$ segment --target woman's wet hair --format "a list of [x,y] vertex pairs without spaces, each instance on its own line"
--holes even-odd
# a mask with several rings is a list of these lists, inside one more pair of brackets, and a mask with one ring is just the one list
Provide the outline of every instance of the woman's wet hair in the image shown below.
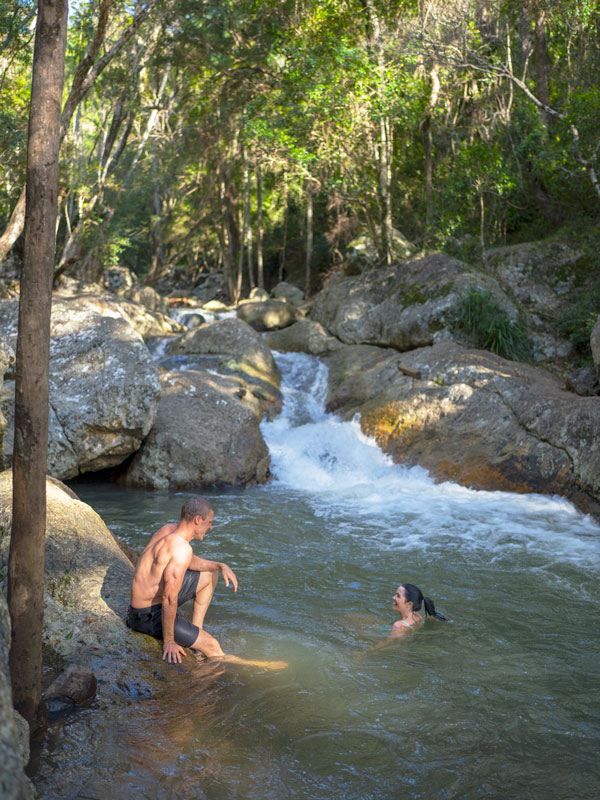
[[190,522],[197,516],[200,516],[205,521],[211,511],[213,511],[211,504],[203,498],[195,497],[191,497],[186,500],[181,509],[181,519]]
[[424,596],[421,590],[416,586],[412,584],[401,584],[405,591],[405,597],[407,602],[412,602],[414,611],[419,611],[424,604],[424,607],[426,616],[431,616],[441,620],[447,620],[444,616],[435,610],[434,602],[429,598]]

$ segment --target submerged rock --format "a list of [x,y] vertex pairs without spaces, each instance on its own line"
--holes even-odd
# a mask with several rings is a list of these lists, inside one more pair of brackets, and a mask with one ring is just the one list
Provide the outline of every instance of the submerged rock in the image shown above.
[[[400,354],[365,346],[348,347],[331,357],[328,408],[350,419],[359,412],[362,431],[373,438],[398,463],[426,467],[435,477],[479,489],[562,494],[585,511],[600,512],[600,397],[579,397],[564,391],[559,381],[540,368],[508,361],[485,351],[468,350],[454,343],[446,342]],[[404,370],[421,377],[411,377]]]
[[178,373],[166,373],[161,376],[162,394],[154,426],[140,449],[133,457],[122,480],[126,485],[153,488],[180,488],[209,487],[217,485],[242,485],[264,482],[267,478],[270,459],[259,425],[262,415],[259,403],[241,384],[239,379],[194,370]]
[[[61,479],[69,479],[80,473],[99,470],[119,464],[138,448],[151,426],[156,412],[160,390],[158,370],[141,338],[117,311],[108,307],[99,309],[95,300],[86,298],[75,300],[56,298],[53,303],[50,350],[50,391],[48,473]],[[16,343],[18,314],[18,301],[0,301],[0,333],[13,347]],[[2,410],[11,423],[14,404],[14,382],[7,382],[2,393]],[[5,433],[3,445],[3,466],[7,467],[12,460],[13,432],[10,423]]]

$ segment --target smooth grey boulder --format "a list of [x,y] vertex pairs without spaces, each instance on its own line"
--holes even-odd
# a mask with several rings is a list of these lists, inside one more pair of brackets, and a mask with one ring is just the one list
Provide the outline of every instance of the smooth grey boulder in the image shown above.
[[344,347],[340,341],[327,333],[323,326],[314,321],[305,319],[299,321],[284,329],[265,333],[263,339],[272,350],[286,352],[303,352],[317,356],[325,355]]
[[564,390],[560,381],[541,368],[505,360],[486,351],[468,350],[452,342],[445,342],[401,354],[366,346],[349,346],[328,359],[331,374],[327,408],[351,419],[359,412],[362,431],[373,438],[398,463],[426,467],[437,478],[480,489],[559,494],[568,498],[586,512],[600,512],[600,397],[579,397]]
[[277,329],[284,328],[294,323],[298,318],[298,313],[293,305],[279,300],[265,300],[260,302],[255,302],[245,303],[237,307],[237,314],[238,318],[244,321],[257,331],[267,331]]
[[440,253],[430,255],[414,257],[388,267],[373,268],[357,276],[334,275],[315,299],[310,317],[321,324],[332,334],[346,344],[374,344],[404,351],[428,345],[459,334],[456,330],[462,299],[472,289],[482,292],[489,291],[500,307],[504,308],[512,319],[517,319],[517,309],[495,280],[455,259]]
[[[48,472],[57,478],[70,479],[80,473],[99,470],[119,464],[139,447],[152,425],[157,408],[160,389],[158,370],[140,336],[112,305],[99,307],[96,298],[81,297],[77,299],[57,298],[53,301],[50,350],[50,399]],[[0,334],[12,347],[16,343],[18,310],[18,302],[13,300],[0,301]],[[12,457],[12,382],[6,382],[2,392],[2,408],[10,421],[4,436],[3,449],[4,467],[8,466]]]
[[179,373],[168,372],[161,375],[162,389],[160,404],[153,428],[139,450],[133,457],[121,481],[130,486],[179,489],[220,485],[244,485],[263,482],[267,479],[270,460],[267,448],[259,427],[262,411],[258,402],[241,384],[239,379],[197,370],[187,370]]
[[124,293],[125,298],[143,306],[149,310],[167,317],[169,312],[169,306],[168,301],[153,288],[151,286],[147,286],[136,284]]
[[[128,631],[122,620],[127,610],[133,567],[98,514],[58,480],[48,477],[46,486],[47,498],[44,610],[44,642],[68,661],[74,660],[93,670],[93,662],[114,646],[125,647]],[[12,470],[6,470],[0,474],[0,588],[6,593],[6,569],[9,549],[12,509]]]
[[9,612],[4,596],[0,592],[0,796],[4,800],[33,800],[35,795],[33,786],[23,770],[29,761],[29,728],[27,723],[13,708],[13,703],[8,659],[11,631]]
[[271,296],[277,300],[281,300],[295,306],[300,306],[304,301],[304,293],[300,288],[293,284],[281,280],[271,291]]
[[[347,275],[359,274],[366,269],[376,266],[382,262],[382,257],[369,232],[364,232],[351,241],[346,248],[345,257],[343,268]],[[414,253],[414,247],[403,234],[393,228],[391,245],[392,257],[400,260],[408,258]]]
[[599,380],[600,380],[600,316],[599,316],[592,331],[590,343],[595,370]]

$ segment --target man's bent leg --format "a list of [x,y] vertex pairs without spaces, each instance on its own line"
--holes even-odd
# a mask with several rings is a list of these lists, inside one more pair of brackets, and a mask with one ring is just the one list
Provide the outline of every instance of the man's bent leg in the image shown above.
[[213,596],[218,579],[219,573],[215,572],[202,571],[200,572],[194,600],[194,604],[192,618],[193,624],[202,629],[206,612]]
[[207,658],[214,657],[224,656],[224,653],[220,645],[216,639],[204,630],[200,629],[196,641],[190,645],[192,649],[202,652]]

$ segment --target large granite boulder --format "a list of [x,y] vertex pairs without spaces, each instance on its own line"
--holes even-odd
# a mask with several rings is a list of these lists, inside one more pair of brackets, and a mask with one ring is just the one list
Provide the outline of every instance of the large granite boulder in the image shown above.
[[304,301],[304,291],[295,285],[285,281],[281,281],[272,289],[271,294],[272,297],[295,306],[301,306]]
[[481,489],[560,494],[574,501],[583,511],[600,512],[600,397],[579,397],[562,390],[562,383],[540,368],[508,361],[485,351],[468,350],[454,343],[445,342],[401,354],[366,346],[347,347],[330,358],[330,390],[327,407],[349,419],[359,412],[363,433],[374,437],[383,450],[399,463],[424,466],[437,477]]
[[595,368],[599,381],[600,379],[600,316],[593,327],[590,343]]
[[0,594],[0,796],[5,800],[32,800],[35,796],[33,786],[24,773],[24,769],[29,759],[29,728],[26,721],[13,709],[12,695],[8,659],[11,632],[10,619],[5,598]]
[[404,351],[428,345],[451,336],[451,331],[455,331],[458,317],[463,300],[470,290],[489,292],[500,307],[506,310],[511,318],[516,319],[517,310],[495,280],[455,259],[440,253],[433,254],[411,258],[391,266],[371,269],[359,275],[349,277],[341,273],[335,274],[316,297],[310,316],[343,342],[349,344],[374,344]]
[[[152,425],[157,408],[160,389],[158,370],[140,336],[117,311],[104,306],[99,310],[96,300],[83,297],[78,299],[55,298],[52,311],[50,354],[50,400],[48,470],[55,477],[68,480],[80,473],[99,470],[119,464],[139,447]],[[0,301],[0,334],[13,348],[16,344],[18,317],[18,302],[13,300]],[[13,441],[11,424],[14,402],[14,383],[7,380],[2,390],[2,410],[9,420],[3,443],[3,459],[5,468],[11,462]]]
[[[279,411],[282,403],[282,397],[279,389],[281,377],[271,351],[259,334],[246,323],[235,318],[227,318],[202,325],[196,329],[172,341],[167,348],[167,356],[176,357],[187,356],[198,365],[196,356],[207,356],[206,360],[198,366],[203,369],[209,367],[219,373],[241,379],[248,390],[261,401],[263,409],[268,414]],[[172,369],[174,365],[166,359],[162,363],[168,369]]]
[[323,326],[311,320],[303,319],[284,329],[265,333],[263,339],[272,350],[284,352],[303,352],[317,356],[325,355],[344,347],[340,341],[327,333]]
[[[344,270],[347,274],[358,274],[364,270],[372,268],[383,261],[382,254],[378,249],[370,233],[364,232],[348,243],[345,253]],[[404,235],[393,228],[392,233],[391,250],[393,259],[402,259],[409,258],[414,252],[414,246],[408,241]]]
[[267,479],[270,459],[259,425],[263,413],[260,405],[239,379],[198,370],[188,370],[184,372],[168,372],[161,375],[162,387],[161,398],[154,426],[138,452],[134,455],[121,481],[127,485],[154,488],[178,488],[210,487],[217,485],[244,485],[263,482]]
[[[46,487],[47,497],[46,548],[45,555],[44,642],[66,660],[76,659],[78,663],[91,664],[118,641],[120,645],[127,636],[127,630],[122,621],[127,609],[133,567],[97,513],[89,506],[78,499],[74,492],[55,479],[48,477]],[[6,595],[6,577],[12,513],[12,470],[0,473],[0,591]]]
[[579,278],[578,262],[585,259],[584,251],[565,242],[554,239],[494,248],[487,251],[485,266],[515,301],[524,315],[526,323],[534,348],[534,355],[540,360],[550,360],[568,357],[572,351],[572,344],[567,337],[560,335],[557,325],[563,313],[570,305],[574,288]]
[[264,300],[264,301],[244,303],[237,308],[237,317],[242,320],[258,331],[266,331],[284,328],[294,323],[298,318],[298,313],[294,306],[289,303],[279,300]]

